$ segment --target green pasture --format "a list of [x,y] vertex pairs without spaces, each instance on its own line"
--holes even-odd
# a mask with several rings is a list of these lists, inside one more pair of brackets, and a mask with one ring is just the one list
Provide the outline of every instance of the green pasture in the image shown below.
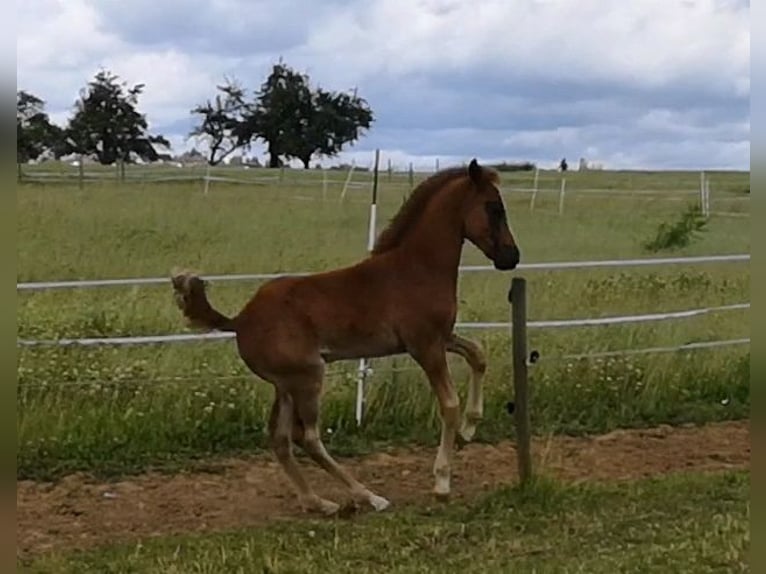
[[[344,200],[340,200],[346,172],[217,168],[210,175],[240,179],[250,183],[211,182],[206,193],[201,179],[154,181],[150,178],[205,175],[204,168],[128,168],[123,182],[113,169],[87,169],[92,178],[80,187],[71,166],[25,166],[25,176],[17,187],[18,282],[167,276],[173,266],[189,267],[207,274],[261,273],[321,270],[352,263],[365,256],[371,173],[356,172]],[[270,406],[270,387],[248,375],[230,341],[132,347],[66,348],[21,348],[18,353],[17,458],[19,477],[44,477],[76,469],[115,473],[187,463],[204,456],[263,448],[263,420]],[[580,361],[560,358],[569,354],[749,337],[749,311],[730,311],[681,320],[625,325],[530,331],[529,347],[540,352],[543,359],[531,369],[533,426],[536,432],[596,432],[616,427],[746,417],[749,409],[749,345],[700,351]],[[750,253],[749,173],[709,173],[713,213],[705,230],[686,247],[650,255],[643,247],[662,223],[672,222],[698,199],[699,173],[600,172],[568,173],[564,214],[558,213],[561,174],[540,171],[535,211],[529,211],[532,172],[502,174],[507,211],[525,263],[535,262]],[[563,319],[661,312],[748,302],[751,287],[748,262],[657,267],[518,272],[528,279],[529,320]],[[327,442],[335,453],[374,449],[378,442],[434,442],[439,419],[426,382],[408,358],[374,360],[365,424],[358,429],[353,418],[355,364],[331,366],[322,413]],[[186,333],[168,284],[18,292],[18,336],[22,340]],[[466,332],[483,344],[489,356],[485,417],[477,439],[490,441],[513,434],[505,405],[512,397],[509,333],[496,330]],[[510,310],[505,298],[512,274],[491,271],[461,276],[459,321],[506,321]],[[408,174],[380,174],[379,229],[396,211],[409,191]],[[259,285],[254,281],[212,283],[209,297],[224,313],[235,313]],[[450,360],[460,392],[464,393],[469,369],[457,357]],[[464,253],[465,264],[489,264],[471,245]],[[71,182],[32,177],[33,172],[66,173]]]

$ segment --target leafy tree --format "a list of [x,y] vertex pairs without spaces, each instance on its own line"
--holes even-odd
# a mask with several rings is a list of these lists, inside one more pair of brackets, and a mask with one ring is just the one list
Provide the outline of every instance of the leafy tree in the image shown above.
[[208,153],[207,160],[210,165],[216,165],[237,149],[249,143],[239,137],[239,128],[243,121],[243,117],[248,107],[245,98],[245,92],[236,82],[227,80],[225,85],[216,86],[219,91],[213,102],[209,100],[191,110],[192,114],[202,116],[201,123],[193,128],[189,137],[198,137],[208,141]]
[[35,160],[48,150],[52,151],[57,157],[62,154],[63,130],[50,122],[48,115],[44,111],[44,101],[28,92],[22,90],[17,92],[17,163],[25,163],[31,160]]
[[169,143],[162,135],[151,135],[147,133],[148,127],[146,117],[137,111],[138,98],[144,90],[144,84],[138,84],[130,88],[124,83],[118,83],[118,77],[110,72],[101,70],[82,92],[75,106],[75,114],[69,123],[67,130],[67,138],[70,150],[72,152],[96,157],[100,164],[109,165],[118,160],[129,162],[132,153],[147,161],[155,161],[160,157],[154,145],[169,147]]
[[272,72],[256,94],[256,99],[238,128],[239,144],[248,143],[254,138],[262,139],[267,145],[270,167],[279,167],[281,156],[300,159],[307,169],[313,154],[332,156],[342,151],[343,146],[356,140],[364,130],[369,128],[373,120],[373,115],[366,101],[355,94],[329,92],[320,88],[311,90],[307,76],[296,72],[280,61],[272,67]]
[[299,159],[308,170],[311,157],[315,154],[330,156],[337,155],[345,144],[355,141],[361,134],[363,130],[369,128],[373,120],[372,113],[363,100],[354,94],[334,93],[319,89],[311,95],[296,131],[286,145],[286,156]]
[[306,77],[295,72],[280,62],[274,66],[271,73],[256,94],[256,101],[249,105],[244,121],[238,127],[237,134],[240,145],[246,144],[255,139],[262,139],[266,144],[269,157],[269,167],[279,167],[281,163],[280,156],[287,155],[289,146],[298,130],[301,120],[307,113],[311,96]]

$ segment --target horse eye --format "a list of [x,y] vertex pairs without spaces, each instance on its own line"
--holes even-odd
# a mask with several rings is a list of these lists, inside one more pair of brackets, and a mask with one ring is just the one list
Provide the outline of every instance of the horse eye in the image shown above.
[[493,216],[502,217],[505,213],[504,206],[499,202],[492,202],[487,204],[487,209],[489,214]]

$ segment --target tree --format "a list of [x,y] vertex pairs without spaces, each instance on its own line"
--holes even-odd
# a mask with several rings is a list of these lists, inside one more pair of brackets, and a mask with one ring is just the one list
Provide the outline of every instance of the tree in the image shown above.
[[239,139],[239,128],[248,107],[245,98],[245,91],[234,81],[226,80],[226,84],[217,86],[221,93],[216,95],[214,102],[208,101],[192,109],[190,113],[202,116],[201,123],[190,132],[190,137],[196,137],[206,139],[208,143],[208,153],[207,160],[210,165],[216,165],[237,149],[250,143]]
[[358,139],[364,129],[369,128],[373,120],[373,115],[366,102],[355,94],[330,92],[319,88],[314,91],[310,88],[308,77],[294,71],[281,61],[272,67],[272,72],[256,94],[256,98],[238,129],[239,143],[248,143],[254,138],[262,139],[267,145],[270,167],[279,167],[281,156],[300,159],[307,169],[314,154],[333,156],[340,152],[345,145]]
[[311,95],[309,104],[305,110],[293,139],[286,144],[286,156],[299,159],[308,170],[311,157],[315,154],[330,156],[337,155],[345,144],[355,141],[361,134],[363,129],[369,128],[373,119],[371,110],[367,107],[366,102],[354,94],[329,92],[319,89]]
[[144,84],[138,84],[130,88],[124,83],[118,83],[118,77],[110,72],[101,70],[82,92],[80,98],[75,105],[75,114],[70,121],[66,131],[70,151],[84,155],[95,156],[100,164],[109,165],[118,160],[129,163],[132,153],[147,161],[155,161],[160,157],[154,145],[160,145],[168,149],[169,143],[162,135],[151,135],[147,133],[148,124],[145,116],[137,111],[138,98],[144,90]]
[[17,163],[24,163],[38,158],[47,151],[51,151],[58,157],[62,154],[63,130],[50,122],[49,117],[44,111],[45,102],[27,91],[22,90],[17,92]]
[[257,93],[255,102],[249,105],[244,120],[237,129],[238,141],[241,145],[248,143],[255,139],[262,139],[266,144],[269,157],[269,167],[279,167],[281,163],[280,156],[287,155],[289,144],[294,141],[302,117],[306,116],[311,96],[306,77],[295,72],[281,62],[273,66],[272,71]]

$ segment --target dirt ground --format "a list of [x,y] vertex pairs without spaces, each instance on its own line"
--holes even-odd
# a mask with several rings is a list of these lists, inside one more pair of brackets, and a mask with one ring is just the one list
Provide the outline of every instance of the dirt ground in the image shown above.
[[[114,482],[99,482],[84,474],[70,475],[54,483],[22,481],[17,484],[17,554],[28,557],[55,549],[87,548],[172,534],[208,532],[261,525],[270,521],[304,517],[277,464],[268,456],[218,461],[211,472],[186,472],[172,475],[149,473]],[[678,428],[664,426],[647,430],[623,430],[600,436],[579,438],[561,437],[537,441],[532,448],[538,470],[567,481],[602,480],[624,480],[669,473],[749,468],[750,453],[749,424],[745,421]],[[434,449],[394,449],[363,458],[340,460],[343,464],[374,491],[392,500],[391,513],[406,505],[434,503],[431,495]],[[517,479],[514,443],[506,442],[496,445],[469,444],[456,454],[453,477],[453,499],[462,500]],[[319,494],[342,503],[348,497],[314,465],[303,459],[301,465]]]

